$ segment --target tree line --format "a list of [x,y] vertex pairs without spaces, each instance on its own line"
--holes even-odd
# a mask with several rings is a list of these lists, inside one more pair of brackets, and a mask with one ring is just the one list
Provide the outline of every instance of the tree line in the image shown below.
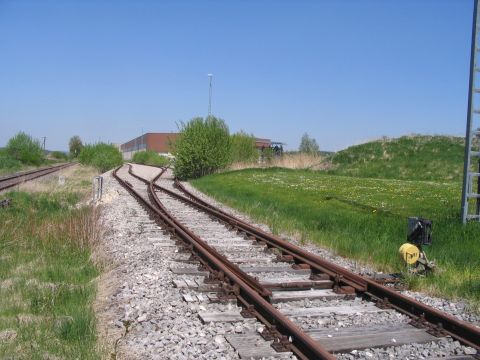
[[[241,131],[231,135],[225,120],[212,116],[206,118],[196,117],[187,122],[179,122],[179,137],[172,145],[174,172],[175,176],[181,179],[197,178],[224,169],[230,164],[239,162],[251,163],[259,160],[260,153],[256,146],[256,138],[251,134]],[[101,142],[94,144],[84,144],[78,135],[69,138],[69,155],[62,152],[52,152],[51,156],[60,160],[77,160],[82,164],[96,167],[99,171],[104,172],[123,163],[123,158],[121,153],[115,145]],[[5,149],[0,150],[0,168],[14,168],[23,165],[33,165],[38,166],[45,162],[45,154],[41,147],[40,142],[24,132],[20,132],[9,140]],[[135,152],[132,162],[149,165],[164,166],[169,164],[170,160],[152,151]],[[315,139],[304,133],[300,143],[299,152],[315,155],[319,155],[319,147]],[[274,156],[268,148],[263,150],[262,157],[270,159]]]

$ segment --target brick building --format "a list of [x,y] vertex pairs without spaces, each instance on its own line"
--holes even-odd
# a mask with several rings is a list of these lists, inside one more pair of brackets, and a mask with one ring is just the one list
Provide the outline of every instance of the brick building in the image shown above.
[[177,133],[146,133],[127,142],[120,145],[120,149],[122,153],[125,160],[130,160],[135,152],[140,151],[154,151],[162,155],[170,155],[172,145],[175,141],[179,134]]

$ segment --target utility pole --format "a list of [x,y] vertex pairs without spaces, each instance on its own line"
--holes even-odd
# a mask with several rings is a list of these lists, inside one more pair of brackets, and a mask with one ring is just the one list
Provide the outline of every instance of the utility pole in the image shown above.
[[212,90],[212,80],[213,74],[209,73],[208,75],[209,79],[209,98],[208,113],[208,117],[212,116],[211,115],[211,108]]
[[42,136],[43,142],[42,146],[44,151],[45,151],[46,143],[46,137],[44,136],[43,138]]
[[[480,139],[480,124],[478,120],[480,109],[475,107],[475,94],[480,92],[480,88],[476,85],[478,82],[478,73],[480,69],[477,65],[477,54],[480,50],[480,46],[478,46],[477,27],[479,16],[478,0],[474,0],[474,7],[471,44],[470,71],[468,94],[468,104],[467,121],[465,143],[464,171],[463,177],[461,219],[464,224],[471,220],[480,221],[480,151],[479,147]],[[475,200],[476,204],[472,204]]]

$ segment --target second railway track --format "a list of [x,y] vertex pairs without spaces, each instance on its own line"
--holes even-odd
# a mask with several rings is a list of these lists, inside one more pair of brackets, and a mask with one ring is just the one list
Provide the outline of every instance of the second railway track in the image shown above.
[[18,173],[2,177],[0,177],[0,191],[2,191],[31,180],[36,179],[40,177],[48,175],[65,168],[73,165],[73,163],[68,163],[66,164],[56,165],[54,166]]
[[[188,288],[193,292],[184,298],[186,302],[201,298],[210,301],[232,301],[241,308],[235,306],[217,311],[199,313],[203,322],[242,321],[246,318],[256,317],[260,331],[229,335],[227,339],[243,358],[258,357],[290,357],[292,352],[297,358],[318,359],[349,358],[351,353],[362,349],[393,348],[390,358],[415,358],[409,356],[418,352],[419,347],[425,349],[425,358],[436,358],[436,351],[455,339],[478,350],[480,345],[480,332],[478,328],[397,293],[368,279],[361,277],[281,240],[196,198],[178,183],[164,176],[158,176],[150,181],[125,166],[113,174],[137,199],[140,203],[178,239],[179,254],[176,261],[182,264],[173,271],[191,276],[191,280],[176,283],[178,287]],[[461,359],[474,359],[473,355],[466,355]],[[272,342],[277,353],[268,345]],[[260,340],[260,332],[265,341]]]

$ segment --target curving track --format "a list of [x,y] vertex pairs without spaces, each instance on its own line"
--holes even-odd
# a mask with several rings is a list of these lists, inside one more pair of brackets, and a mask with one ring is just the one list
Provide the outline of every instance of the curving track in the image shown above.
[[[164,170],[150,181],[125,168],[115,170],[114,176],[152,215],[163,223],[171,234],[182,241],[182,247],[193,253],[193,259],[211,274],[206,282],[219,293],[222,301],[234,297],[243,308],[241,314],[245,317],[255,317],[265,326],[264,339],[273,340],[273,347],[281,351],[291,351],[300,359],[334,359],[333,353],[347,352],[358,349],[393,346],[415,343],[434,342],[448,335],[478,350],[480,346],[480,330],[472,325],[464,322],[402,295],[369,279],[359,276],[213,207],[188,192],[180,183],[161,179]],[[339,330],[333,315],[342,315],[349,326]],[[212,318],[213,314],[205,314],[205,318]],[[215,314],[221,318],[227,314]]]
[[52,173],[61,170],[70,166],[74,165],[74,163],[68,163],[66,164],[57,165],[46,168],[37,169],[20,173],[10,175],[0,178],[0,191],[7,189],[20,184]]

